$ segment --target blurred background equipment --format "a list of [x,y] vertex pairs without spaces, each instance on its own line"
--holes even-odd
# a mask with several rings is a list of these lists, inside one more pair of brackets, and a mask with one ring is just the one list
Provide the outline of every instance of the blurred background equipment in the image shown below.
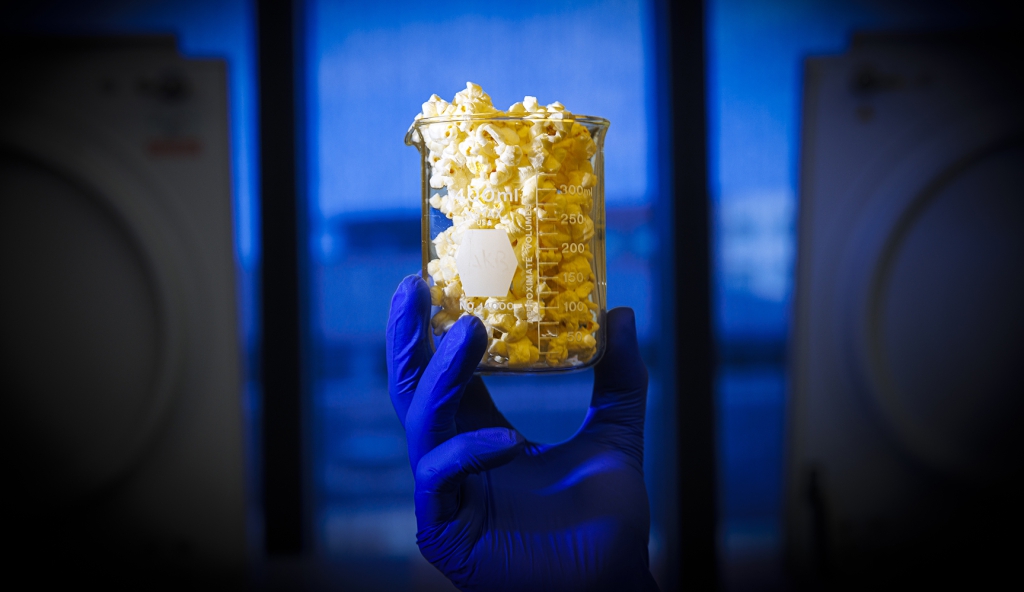
[[1024,377],[1020,370],[1024,316],[1024,122],[1019,47],[1000,35],[873,35],[857,35],[844,55],[813,58],[806,61],[798,254],[791,377],[787,550],[802,584],[827,586],[856,585],[872,589],[964,577],[978,584],[1008,572],[1021,526]]
[[225,66],[222,61],[181,59],[172,37],[121,37],[4,38],[0,47],[0,216],[0,266],[5,274],[0,300],[0,354],[3,364],[0,408],[5,488],[4,533],[16,552],[9,569],[30,571],[34,578],[82,581],[94,576],[148,590],[168,582],[241,583],[245,554],[242,421],[228,141]]

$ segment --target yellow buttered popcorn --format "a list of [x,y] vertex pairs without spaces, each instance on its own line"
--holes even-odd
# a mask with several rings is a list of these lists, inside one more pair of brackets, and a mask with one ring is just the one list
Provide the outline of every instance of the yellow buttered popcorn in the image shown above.
[[604,311],[603,254],[595,260],[595,245],[603,249],[603,184],[601,180],[600,142],[608,121],[574,114],[559,102],[542,105],[530,95],[503,111],[496,109],[481,87],[471,82],[449,102],[434,94],[423,104],[406,141],[419,147],[424,157],[425,215],[430,222],[430,244],[425,256],[425,272],[431,278],[432,330],[442,336],[460,316],[472,313],[483,321],[490,341],[481,368],[498,370],[535,370],[584,367],[595,361],[603,346],[600,323]]

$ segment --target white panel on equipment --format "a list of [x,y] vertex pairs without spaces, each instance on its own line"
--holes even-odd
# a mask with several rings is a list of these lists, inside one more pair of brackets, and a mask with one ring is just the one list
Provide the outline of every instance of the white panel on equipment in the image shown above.
[[919,582],[969,570],[971,562],[1005,553],[993,539],[1020,526],[1018,507],[1024,459],[1022,340],[1024,322],[1024,116],[1020,68],[1012,65],[998,39],[880,36],[856,36],[849,53],[806,61],[801,175],[799,247],[792,358],[787,536],[789,555],[798,576],[884,588],[900,576]]
[[170,37],[76,41],[4,40],[0,64],[4,88],[0,101],[0,265],[5,273],[0,298],[0,354],[3,365],[0,429],[4,434],[5,487],[12,513],[10,522],[25,569],[44,559],[47,567],[34,575],[43,578],[132,582],[137,589],[151,589],[159,583],[241,582],[245,550],[239,347],[236,320],[225,64],[218,60],[183,60]]

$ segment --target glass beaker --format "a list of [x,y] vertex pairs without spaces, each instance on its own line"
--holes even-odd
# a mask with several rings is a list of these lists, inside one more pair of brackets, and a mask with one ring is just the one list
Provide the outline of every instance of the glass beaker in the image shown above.
[[431,325],[435,335],[443,335],[460,316],[471,313],[483,321],[490,341],[478,373],[525,373],[571,371],[593,366],[604,352],[606,299],[603,140],[610,122],[602,118],[564,113],[532,113],[500,116],[471,114],[419,118],[410,128],[404,141],[418,148],[421,155],[423,275],[430,285],[432,304]]

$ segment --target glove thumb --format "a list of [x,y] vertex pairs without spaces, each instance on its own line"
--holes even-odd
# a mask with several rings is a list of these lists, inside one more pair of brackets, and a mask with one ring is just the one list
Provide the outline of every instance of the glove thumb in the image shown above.
[[612,442],[642,463],[643,453],[643,436],[648,380],[648,373],[639,353],[634,314],[630,308],[616,308],[608,313],[606,320],[608,335],[608,347],[603,357],[595,369],[595,379],[591,406],[582,432]]
[[418,463],[415,476],[416,486],[415,498],[417,519],[420,529],[451,519],[458,510],[460,486],[470,474],[476,474],[500,467],[510,462],[519,455],[526,442],[522,435],[513,429],[503,428],[487,428],[457,435],[439,445],[422,457]]

